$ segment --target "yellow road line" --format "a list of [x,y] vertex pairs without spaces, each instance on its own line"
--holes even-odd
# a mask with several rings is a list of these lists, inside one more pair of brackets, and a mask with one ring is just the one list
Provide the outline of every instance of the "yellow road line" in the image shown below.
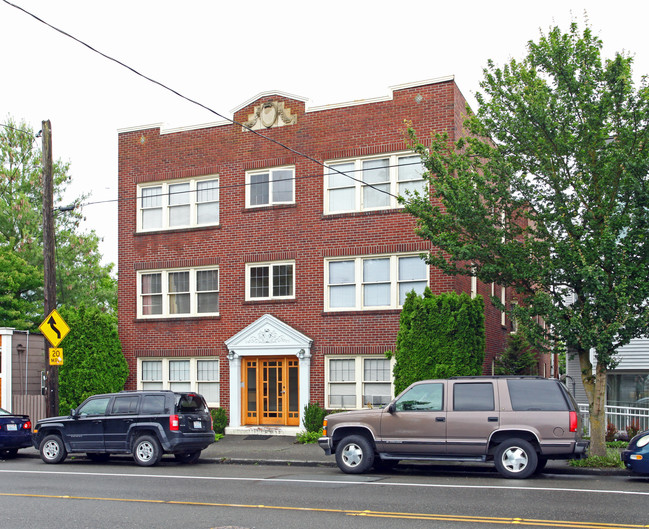
[[48,499],[82,500],[180,505],[210,507],[220,507],[275,510],[330,513],[351,516],[375,517],[408,520],[420,520],[458,522],[484,524],[522,525],[540,527],[552,527],[576,529],[649,529],[649,525],[617,524],[556,520],[530,519],[511,517],[493,517],[419,513],[393,512],[387,512],[364,510],[330,509],[307,507],[277,506],[267,505],[202,502],[119,498],[87,497],[80,496],[13,493],[0,493],[0,497],[16,497]]

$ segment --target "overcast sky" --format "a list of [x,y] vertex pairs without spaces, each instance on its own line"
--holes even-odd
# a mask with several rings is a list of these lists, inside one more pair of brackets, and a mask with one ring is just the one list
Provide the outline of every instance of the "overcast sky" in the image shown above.
[[[606,1],[480,1],[444,2],[432,0],[382,3],[374,1],[277,1],[57,0],[14,0],[10,1],[109,56],[230,118],[232,109],[261,92],[278,90],[307,98],[310,107],[388,95],[391,86],[452,75],[471,104],[488,59],[500,64],[524,55],[526,42],[556,24],[566,29],[573,18],[583,27],[585,11],[592,28],[604,42],[604,56],[623,50],[634,54],[636,79],[649,72],[649,53],[646,34],[649,6],[648,0]],[[100,249],[106,262],[117,262],[117,129],[155,123],[177,126],[222,121],[217,116],[186,101],[92,51],[5,2],[0,0],[0,123],[24,120],[37,132],[43,120],[52,120],[53,158],[71,162],[71,197],[91,193],[83,210],[86,230],[94,229],[103,240]]]

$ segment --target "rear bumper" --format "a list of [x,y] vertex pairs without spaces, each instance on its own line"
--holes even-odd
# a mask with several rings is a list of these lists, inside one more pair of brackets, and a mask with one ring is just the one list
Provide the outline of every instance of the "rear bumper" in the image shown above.
[[211,444],[215,442],[215,435],[213,431],[208,432],[196,433],[185,433],[169,438],[166,443],[163,441],[163,448],[165,452],[176,453],[187,452],[206,449]]
[[29,432],[28,435],[0,435],[0,450],[9,449],[15,449],[24,448],[32,446],[31,437],[31,432]]

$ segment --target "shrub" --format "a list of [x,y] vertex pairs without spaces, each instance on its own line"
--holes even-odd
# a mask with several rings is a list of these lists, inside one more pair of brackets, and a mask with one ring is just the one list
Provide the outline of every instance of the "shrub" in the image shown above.
[[324,418],[328,413],[316,403],[308,403],[304,409],[304,413],[303,424],[307,432],[319,432],[322,427]]
[[607,442],[614,441],[617,430],[616,426],[612,423],[608,422],[605,437],[605,441]]
[[640,430],[640,426],[638,421],[633,421],[626,426],[626,431],[628,435],[628,440],[632,439],[635,435],[637,435]]
[[316,443],[319,437],[322,436],[322,428],[318,431],[311,431],[313,432],[305,431],[299,432],[296,436],[296,442],[298,443],[305,444]]
[[218,434],[224,434],[225,429],[228,424],[227,412],[226,412],[225,408],[220,407],[216,408],[210,409],[211,417],[212,415],[214,433]]

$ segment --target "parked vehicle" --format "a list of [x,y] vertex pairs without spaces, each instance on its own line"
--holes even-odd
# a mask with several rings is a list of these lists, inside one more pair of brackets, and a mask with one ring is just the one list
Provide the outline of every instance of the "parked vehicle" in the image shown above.
[[621,454],[621,458],[626,466],[626,468],[635,473],[642,474],[649,474],[649,429],[633,437],[630,441],[627,447]]
[[131,454],[138,465],[149,466],[157,464],[164,453],[174,454],[177,460],[184,463],[195,463],[199,459],[201,451],[215,441],[210,412],[203,397],[195,393],[181,393],[170,391],[125,391],[120,393],[97,395],[90,397],[68,416],[48,418],[38,421],[34,429],[32,443],[38,449],[42,460],[47,463],[61,463],[68,454],[84,453],[93,461],[106,461],[111,454]]
[[19,449],[31,446],[31,438],[32,434],[31,429],[31,422],[28,415],[14,414],[0,407],[0,457],[6,458],[16,456]]
[[539,377],[455,377],[447,380],[428,380],[414,383],[384,408],[344,412],[328,415],[324,421],[324,433],[318,442],[328,455],[335,454],[338,467],[345,473],[362,473],[373,467],[382,468],[406,460],[478,462],[492,460],[500,473],[507,478],[526,478],[543,469],[549,459],[582,458],[589,444],[581,438],[581,421],[576,402],[558,380]]

